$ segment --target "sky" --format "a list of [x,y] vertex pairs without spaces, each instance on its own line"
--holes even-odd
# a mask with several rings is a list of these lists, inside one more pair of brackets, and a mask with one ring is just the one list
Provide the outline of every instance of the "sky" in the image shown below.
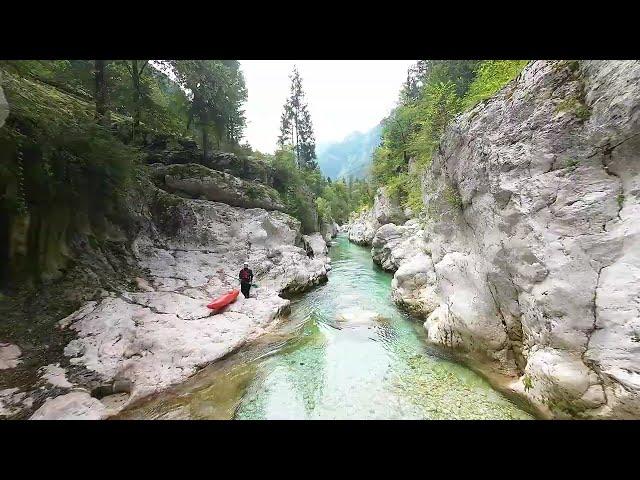
[[265,153],[273,153],[279,133],[279,126],[282,109],[289,92],[289,76],[294,65],[298,67],[312,119],[317,144],[339,141],[354,131],[365,132],[377,125],[395,105],[402,83],[406,79],[407,69],[416,60],[359,60],[355,61],[341,60],[332,61],[326,60],[240,60],[248,91],[248,100],[245,105],[247,121],[245,139],[253,148]]

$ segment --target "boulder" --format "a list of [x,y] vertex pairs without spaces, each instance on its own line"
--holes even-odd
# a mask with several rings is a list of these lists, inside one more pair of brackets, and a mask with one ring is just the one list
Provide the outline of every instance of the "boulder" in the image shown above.
[[273,186],[273,177],[274,171],[272,167],[265,162],[258,159],[252,156],[238,156],[232,153],[220,152],[211,152],[209,157],[205,160],[205,165],[212,169],[222,171],[243,179],[256,181],[266,185]]
[[384,188],[379,188],[376,193],[373,209],[373,216],[377,222],[381,225],[392,223],[399,225],[403,224],[408,219],[405,215],[405,211],[399,204],[397,200],[389,197],[385,192]]
[[397,201],[387,196],[383,188],[379,188],[374,199],[374,205],[370,208],[364,209],[358,213],[351,216],[348,225],[348,237],[350,241],[359,245],[367,246],[371,245],[377,230],[383,225],[393,223],[397,225],[401,225],[408,219],[403,208],[399,205]]
[[0,370],[14,368],[21,362],[20,358],[21,354],[21,349],[16,345],[4,342],[0,342]]
[[74,391],[69,393],[52,398],[46,400],[44,404],[30,417],[30,420],[99,420],[107,417],[107,408],[97,399],[92,397],[89,393],[82,391]]
[[285,208],[278,193],[273,189],[262,184],[248,180],[243,180],[230,174],[213,170],[198,164],[186,164],[165,166],[156,164],[153,169],[153,176],[158,185],[165,190],[192,198],[200,198],[246,208],[263,208],[269,210],[284,210]]
[[215,151],[208,152],[206,158],[195,141],[169,135],[156,133],[148,133],[145,137],[144,151],[146,155],[145,160],[148,164],[160,163],[166,165],[195,163],[210,168],[214,170],[227,173],[242,179],[255,181],[273,187],[273,167],[263,161],[252,156],[239,156],[231,152]]
[[380,224],[374,219],[373,209],[366,209],[354,215],[350,218],[348,226],[348,237],[350,241],[359,245],[366,246],[370,245]]
[[372,257],[374,261],[384,269],[390,271],[396,271],[402,263],[414,256],[424,253],[428,248],[424,239],[424,233],[417,220],[408,220],[404,226],[398,226],[392,223],[384,225],[377,230],[372,241]]
[[322,222],[320,231],[324,239],[327,244],[329,242],[338,235],[339,229],[338,225],[333,221],[331,222]]

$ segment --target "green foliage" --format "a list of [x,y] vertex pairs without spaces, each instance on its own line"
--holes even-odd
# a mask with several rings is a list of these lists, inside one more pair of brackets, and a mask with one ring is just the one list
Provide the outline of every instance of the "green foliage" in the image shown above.
[[402,103],[406,104],[418,101],[422,96],[422,88],[428,83],[446,83],[451,82],[455,85],[456,95],[461,98],[467,90],[470,83],[474,77],[474,71],[480,61],[474,60],[419,60],[415,65],[409,68],[406,82],[401,91],[400,95]]
[[444,192],[444,197],[447,202],[454,208],[459,210],[463,210],[463,204],[461,196],[457,188],[451,185],[447,185],[447,186]]
[[253,185],[247,184],[247,186],[245,190],[245,195],[246,193],[247,197],[254,200],[258,198],[260,193]]
[[572,112],[579,120],[584,121],[588,120],[591,116],[591,112],[582,99],[573,97],[571,97],[564,100],[557,105],[556,111],[561,112]]
[[463,101],[465,109],[469,109],[481,101],[492,96],[518,75],[524,68],[528,62],[527,60],[488,60],[480,63],[475,74],[475,77],[464,97]]
[[331,206],[328,200],[322,197],[316,198],[316,206],[318,211],[319,217],[323,220],[327,221],[333,219],[333,215],[332,213]]
[[468,73],[469,64],[458,64],[449,66],[445,63],[432,64],[426,71],[419,94],[413,93],[411,98],[406,99],[409,95],[406,88],[404,94],[405,102],[400,104],[383,123],[382,144],[374,153],[372,167],[372,176],[376,185],[385,187],[387,194],[398,198],[403,205],[407,206],[417,213],[422,212],[423,204],[420,180],[422,173],[428,166],[444,130],[454,116],[461,111],[462,103],[458,93],[468,86],[471,78]]
[[[403,206],[409,207],[417,214],[424,210],[421,180],[423,172],[428,168],[445,130],[455,116],[495,93],[520,73],[528,61],[422,60],[409,69],[406,83],[401,90],[399,104],[383,122],[382,143],[373,154],[371,170],[372,180],[376,186],[383,186],[388,194],[397,197]],[[462,208],[462,201],[458,192],[451,187],[445,193],[446,200],[455,208]]]
[[350,212],[367,206],[371,206],[373,201],[374,191],[373,187],[368,181],[361,179],[351,179],[348,181],[343,179],[331,183],[327,183],[319,200],[322,200],[319,205],[327,205],[324,215],[319,207],[319,212],[323,220],[328,221],[335,221],[342,224],[348,220]]
[[[9,225],[11,238],[24,244],[23,252],[12,256],[10,270],[37,281],[63,268],[67,242],[78,234],[86,236],[90,245],[99,247],[110,221],[128,229],[130,209],[127,204],[133,192],[132,183],[141,177],[142,169],[138,163],[139,147],[151,132],[171,137],[183,135],[191,114],[201,128],[217,140],[219,146],[231,146],[239,152],[246,151],[248,147],[239,145],[245,123],[242,105],[246,99],[246,88],[237,60],[160,62],[173,69],[180,83],[176,83],[146,60],[63,60],[59,61],[0,61],[0,71],[3,89],[11,108],[10,115],[0,133],[0,221]],[[6,281],[4,269],[0,283]]]
[[82,209],[88,199],[87,195],[96,197],[94,202],[108,202],[114,192],[130,179],[137,153],[114,138],[109,130],[94,124],[92,107],[78,98],[37,82],[4,72],[4,89],[11,106],[11,114],[1,134],[4,156],[4,180],[10,182],[11,171],[15,179],[25,183],[25,190],[28,194],[27,204],[49,206],[58,202],[79,202],[73,208]]
[[414,214],[418,215],[424,210],[424,206],[421,183],[419,177],[413,176],[409,180],[409,186],[407,195],[406,206],[410,208]]
[[565,160],[565,164],[567,168],[575,169],[579,163],[579,159],[571,158],[566,158]]
[[315,140],[310,113],[305,98],[301,76],[295,66],[290,77],[291,82],[290,91],[290,95],[286,100],[281,118],[280,135],[278,138],[278,143],[281,148],[291,147],[295,157],[297,165],[301,168],[312,170],[317,169],[315,146]]
[[324,180],[319,172],[315,175],[309,172],[305,172],[298,168],[293,152],[289,148],[276,151],[275,156],[265,155],[265,160],[273,166],[274,187],[280,194],[289,214],[300,220],[306,233],[316,231],[318,227],[317,222],[316,197],[313,191],[306,182],[309,181],[313,187],[315,182]]
[[[64,264],[63,257],[67,242],[78,233],[97,236],[104,234],[108,220],[124,219],[127,193],[136,176],[138,151],[122,143],[109,129],[95,123],[93,105],[76,95],[61,90],[30,76],[21,76],[4,70],[3,75],[3,88],[11,108],[6,124],[0,131],[0,155],[3,159],[0,168],[0,214],[8,216],[12,236],[24,243],[23,254],[16,254],[9,259],[12,273],[17,278],[39,281],[58,271]],[[114,113],[113,120],[121,123],[123,118]]]
[[370,183],[364,180],[352,179],[348,181],[344,179],[332,182],[328,181],[318,169],[301,169],[297,167],[293,151],[290,147],[283,150],[279,150],[272,156],[259,154],[273,167],[274,175],[274,187],[280,194],[287,208],[287,212],[300,220],[307,231],[314,231],[318,226],[313,222],[317,214],[318,221],[343,223],[347,221],[350,212],[364,205],[372,205],[374,190]]
[[195,119],[202,134],[202,146],[206,154],[208,150],[209,137],[211,133],[217,140],[218,148],[224,141],[236,145],[241,138],[246,122],[242,105],[248,96],[243,75],[238,61],[232,60],[174,60],[167,63],[176,75],[181,86],[190,91],[187,130]]

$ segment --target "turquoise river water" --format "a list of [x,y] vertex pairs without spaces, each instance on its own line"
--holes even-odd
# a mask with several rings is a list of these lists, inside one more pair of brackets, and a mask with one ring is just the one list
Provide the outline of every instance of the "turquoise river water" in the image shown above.
[[369,250],[352,244],[340,235],[331,249],[332,269],[326,284],[292,300],[291,313],[282,325],[253,344],[206,368],[186,382],[121,414],[118,418],[141,419],[529,419],[534,418],[496,391],[482,378],[467,368],[443,357],[426,345],[423,323],[411,318],[396,307],[390,299],[391,275],[373,264]]

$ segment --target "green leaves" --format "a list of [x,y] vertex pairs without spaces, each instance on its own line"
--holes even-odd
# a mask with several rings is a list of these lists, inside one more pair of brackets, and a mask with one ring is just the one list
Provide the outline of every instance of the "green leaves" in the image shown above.
[[[446,128],[456,115],[495,93],[521,72],[528,61],[425,60],[421,60],[409,70],[406,82],[401,91],[399,104],[383,122],[382,144],[374,153],[371,172],[376,185],[385,187],[387,194],[397,196],[403,204],[417,213],[422,209],[421,175],[428,166]],[[457,197],[451,195],[451,203],[458,208],[460,203]]]
[[475,77],[469,88],[464,98],[463,104],[465,109],[470,109],[481,101],[492,96],[518,75],[524,68],[527,64],[529,60],[487,60],[480,63],[475,73]]
[[235,60],[175,60],[169,62],[174,71],[181,86],[188,91],[189,101],[189,118],[194,118],[202,129],[213,128],[219,142],[226,142],[237,145],[242,136],[246,121],[242,107],[247,98],[247,92],[244,77],[241,71],[239,62]]
[[304,98],[305,96],[300,75],[295,66],[290,77],[291,82],[290,91],[290,95],[287,99],[283,107],[283,112],[281,117],[280,134],[278,138],[278,143],[282,149],[290,145],[294,154],[298,167],[306,169],[313,170],[317,168],[315,148],[315,140],[311,118],[307,105]]

